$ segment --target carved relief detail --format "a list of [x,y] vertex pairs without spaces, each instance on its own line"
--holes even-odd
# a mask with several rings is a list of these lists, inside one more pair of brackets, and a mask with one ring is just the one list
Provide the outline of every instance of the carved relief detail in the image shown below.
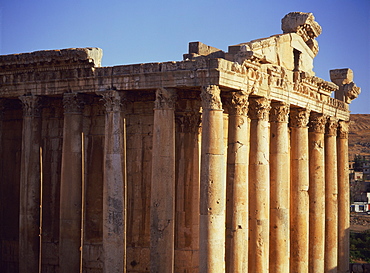
[[191,112],[187,112],[176,115],[176,121],[180,126],[180,132],[185,133],[190,133],[188,132],[194,133],[199,132],[199,130],[201,122],[201,115],[199,112],[193,111]]
[[339,138],[346,139],[348,139],[349,127],[349,121],[340,121],[339,124],[338,130],[338,134]]
[[352,83],[346,84],[342,87],[344,90],[345,98],[345,102],[348,104],[350,104],[352,100],[356,99],[361,92],[361,88],[356,86],[356,85],[354,82],[350,82]]
[[125,98],[124,94],[118,91],[114,90],[109,90],[105,91],[97,92],[97,94],[101,95],[103,98],[105,108],[106,112],[119,112],[123,110],[123,102],[125,99]]
[[309,128],[309,132],[324,133],[325,133],[325,126],[327,121],[327,117],[325,115],[318,113],[312,113],[310,117]]
[[176,98],[177,98],[175,89],[171,88],[158,88],[156,91],[155,109],[175,109]]
[[269,120],[269,112],[271,107],[270,106],[270,100],[266,98],[262,97],[257,97],[259,98],[251,98],[250,101],[250,105],[248,114],[251,119],[255,119],[267,121]]
[[310,111],[310,110],[302,108],[293,108],[292,110],[291,108],[290,121],[290,127],[301,128],[302,128],[306,127],[309,121]]
[[26,117],[40,117],[41,115],[41,99],[39,96],[31,95],[24,95],[19,97],[20,101],[21,99],[23,110],[23,115]]
[[337,135],[338,125],[338,120],[334,118],[330,118],[327,120],[326,127],[326,135],[331,136],[335,136]]
[[289,119],[289,113],[290,109],[289,104],[288,104],[284,102],[273,102],[271,105],[271,109],[270,114],[271,122],[283,122],[288,123]]
[[249,103],[248,100],[248,95],[246,92],[240,91],[238,92],[232,92],[231,94],[231,98],[228,99],[226,103],[228,107],[230,115],[234,115],[247,116]]
[[81,113],[83,108],[84,103],[78,93],[64,93],[63,97],[63,101],[64,113]]
[[202,88],[201,96],[202,102],[202,107],[205,109],[222,110],[222,104],[220,94],[220,88],[216,85],[210,85]]

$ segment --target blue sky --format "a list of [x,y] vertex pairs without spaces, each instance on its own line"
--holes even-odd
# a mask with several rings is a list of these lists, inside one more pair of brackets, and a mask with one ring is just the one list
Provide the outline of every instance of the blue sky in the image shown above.
[[350,106],[352,113],[370,113],[370,0],[278,0],[223,0],[107,0],[103,1],[87,0],[0,0],[0,54],[12,54],[47,49],[55,49],[77,47],[99,47],[103,49],[102,66],[125,64],[182,60],[182,54],[187,52],[189,41],[199,41],[226,51],[228,46],[281,33],[280,22],[284,15],[292,11],[312,12],[323,29],[323,33],[318,38],[320,50],[314,62],[316,76],[329,80],[329,69],[350,67],[354,72],[354,82],[362,88],[362,93]]

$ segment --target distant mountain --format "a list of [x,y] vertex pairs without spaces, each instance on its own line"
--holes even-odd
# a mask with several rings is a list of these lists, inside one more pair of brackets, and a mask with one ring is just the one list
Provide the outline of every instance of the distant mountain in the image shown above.
[[370,114],[351,114],[350,118],[349,141],[349,159],[353,161],[355,154],[364,155],[370,155]]

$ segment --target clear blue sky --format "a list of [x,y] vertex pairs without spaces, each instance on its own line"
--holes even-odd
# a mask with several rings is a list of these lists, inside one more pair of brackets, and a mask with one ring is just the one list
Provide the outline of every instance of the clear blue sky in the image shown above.
[[148,62],[157,62],[182,60],[182,54],[187,52],[189,41],[199,41],[226,51],[229,45],[231,45],[281,33],[280,22],[284,15],[292,11],[312,12],[323,29],[323,33],[318,38],[320,50],[316,58],[314,71],[318,77],[329,80],[329,69],[349,67],[354,71],[354,82],[362,88],[362,94],[351,105],[351,113],[370,113],[370,0],[269,0],[171,0],[88,0],[0,0],[0,54],[12,54],[47,49],[56,49],[76,47],[99,47],[103,49],[103,66]]

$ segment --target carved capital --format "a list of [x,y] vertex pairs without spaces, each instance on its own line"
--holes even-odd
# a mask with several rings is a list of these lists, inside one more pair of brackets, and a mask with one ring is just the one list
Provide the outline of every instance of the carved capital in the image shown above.
[[64,113],[70,114],[71,113],[78,113],[78,114],[82,113],[83,105],[84,105],[83,101],[81,97],[78,93],[64,93],[63,96],[63,101]]
[[193,133],[198,132],[200,127],[201,121],[201,116],[200,112],[193,111],[191,112],[186,112],[182,114],[178,115],[176,115],[176,121],[180,127],[180,132],[185,133]]
[[247,116],[249,103],[248,100],[248,94],[242,91],[237,91],[239,92],[233,92],[231,93],[231,97],[226,101],[229,111],[230,115],[236,115]]
[[326,135],[329,136],[335,136],[337,135],[338,127],[338,120],[332,117],[328,119],[326,125]]
[[220,95],[221,91],[219,87],[216,85],[210,85],[202,88],[201,94],[202,104],[203,109],[223,110],[222,109],[222,104]]
[[124,94],[118,91],[114,90],[109,90],[105,91],[101,91],[96,93],[104,98],[103,99],[106,112],[118,112],[123,111],[123,102],[125,99],[125,98]]
[[350,104],[352,100],[356,99],[361,92],[361,90],[359,86],[358,88],[354,82],[350,82],[352,83],[346,84],[342,87],[344,90],[345,98],[345,102],[348,104]]
[[26,117],[40,117],[41,115],[40,111],[41,107],[41,99],[39,96],[31,95],[24,95],[19,97],[20,101],[21,99],[23,110],[23,115]]
[[267,121],[269,120],[270,102],[270,100],[266,98],[262,97],[257,98],[253,97],[254,98],[250,98],[250,102],[249,113],[248,111],[249,116],[252,120],[255,119]]
[[313,113],[310,115],[309,128],[309,132],[321,133],[324,134],[325,132],[325,126],[327,121],[327,117],[325,115],[318,113]]
[[338,134],[339,138],[346,139],[348,139],[349,129],[349,121],[339,121],[338,132]]
[[273,102],[272,104],[271,102],[270,118],[271,122],[279,122],[284,123],[282,122],[288,123],[289,119],[289,113],[290,109],[289,104],[288,104],[284,102]]
[[310,110],[301,108],[293,108],[291,109],[290,118],[290,127],[298,128],[302,128],[307,127],[308,121],[309,123]]
[[175,89],[171,88],[158,88],[156,91],[155,109],[175,109],[176,97],[176,93]]

